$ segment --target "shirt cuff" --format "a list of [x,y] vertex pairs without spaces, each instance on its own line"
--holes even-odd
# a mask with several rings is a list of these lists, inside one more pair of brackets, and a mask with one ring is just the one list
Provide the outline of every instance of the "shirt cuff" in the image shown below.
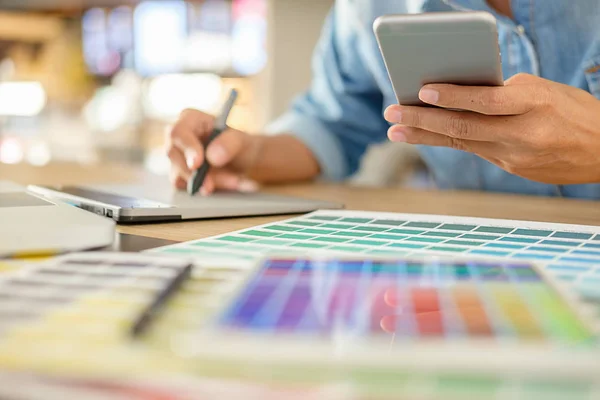
[[316,158],[320,166],[322,175],[321,178],[332,181],[340,181],[344,179],[348,176],[348,166],[339,140],[318,121],[291,112],[284,115],[269,125],[266,130],[267,134],[271,135],[284,134],[290,134],[302,141],[312,152]]

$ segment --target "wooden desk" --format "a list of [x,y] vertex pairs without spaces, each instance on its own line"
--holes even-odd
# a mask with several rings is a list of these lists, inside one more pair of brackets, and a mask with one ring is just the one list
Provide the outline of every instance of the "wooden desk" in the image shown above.
[[[268,192],[341,202],[346,203],[347,209],[359,210],[433,214],[512,219],[594,225],[600,225],[600,202],[506,195],[472,192],[445,192],[398,189],[372,189],[326,184],[304,184],[266,188]],[[10,180],[23,184],[69,184],[150,181],[163,178],[157,177],[136,168],[123,166],[85,166],[62,164],[54,164],[43,167],[34,167],[22,165],[10,166],[0,164],[0,179]],[[184,241],[202,238],[286,218],[286,216],[279,216],[156,224],[119,227],[119,232],[176,241]]]

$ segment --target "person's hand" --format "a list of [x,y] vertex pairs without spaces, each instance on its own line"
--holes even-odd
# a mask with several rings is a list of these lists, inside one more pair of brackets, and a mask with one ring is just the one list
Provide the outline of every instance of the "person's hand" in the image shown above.
[[[209,194],[218,189],[231,190],[245,192],[255,192],[258,188],[257,183],[246,178],[247,173],[256,161],[259,155],[261,144],[261,138],[233,129],[227,129],[206,148],[206,154],[211,167],[200,192],[203,196]],[[167,152],[172,165],[170,177],[172,183],[180,190],[185,189],[193,171],[199,168],[204,161],[204,148],[202,142],[212,133],[215,119],[213,116],[196,110],[186,110],[181,114],[180,118],[173,128],[168,130],[166,140]]]
[[504,87],[471,87],[440,84],[427,85],[420,91],[420,97],[423,102],[442,108],[413,107],[393,105],[386,110],[385,117],[390,123],[398,124],[389,129],[388,136],[393,141],[432,146],[442,146],[473,153],[513,174],[536,181],[553,184],[573,184],[600,183],[600,101],[586,91],[526,74],[520,74],[508,80]]

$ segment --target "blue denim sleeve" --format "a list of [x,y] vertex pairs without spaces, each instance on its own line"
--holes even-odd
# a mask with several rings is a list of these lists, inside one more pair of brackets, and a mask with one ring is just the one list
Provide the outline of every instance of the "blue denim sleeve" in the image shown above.
[[385,140],[388,125],[383,118],[383,96],[372,75],[366,67],[359,33],[372,34],[370,29],[361,25],[358,17],[352,7],[340,7],[336,5],[327,20],[313,59],[313,81],[308,91],[297,98],[289,111],[267,128],[269,134],[287,133],[292,134],[302,141],[313,153],[321,166],[323,178],[330,180],[342,180],[355,172],[366,149],[370,144]]

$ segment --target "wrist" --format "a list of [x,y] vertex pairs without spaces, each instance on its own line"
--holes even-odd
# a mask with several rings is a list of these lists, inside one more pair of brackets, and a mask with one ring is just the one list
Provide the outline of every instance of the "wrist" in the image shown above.
[[259,134],[251,135],[247,133],[246,150],[244,152],[245,156],[244,165],[244,174],[250,178],[259,181],[265,180],[259,176],[258,171],[261,170],[260,163],[266,158],[265,152],[266,142],[269,138],[266,136]]
[[318,176],[320,169],[317,161],[314,155],[307,146],[294,136],[282,134],[273,136],[265,135],[254,135],[250,136],[248,144],[248,167],[246,175],[252,179],[264,183],[278,183],[310,180]]

